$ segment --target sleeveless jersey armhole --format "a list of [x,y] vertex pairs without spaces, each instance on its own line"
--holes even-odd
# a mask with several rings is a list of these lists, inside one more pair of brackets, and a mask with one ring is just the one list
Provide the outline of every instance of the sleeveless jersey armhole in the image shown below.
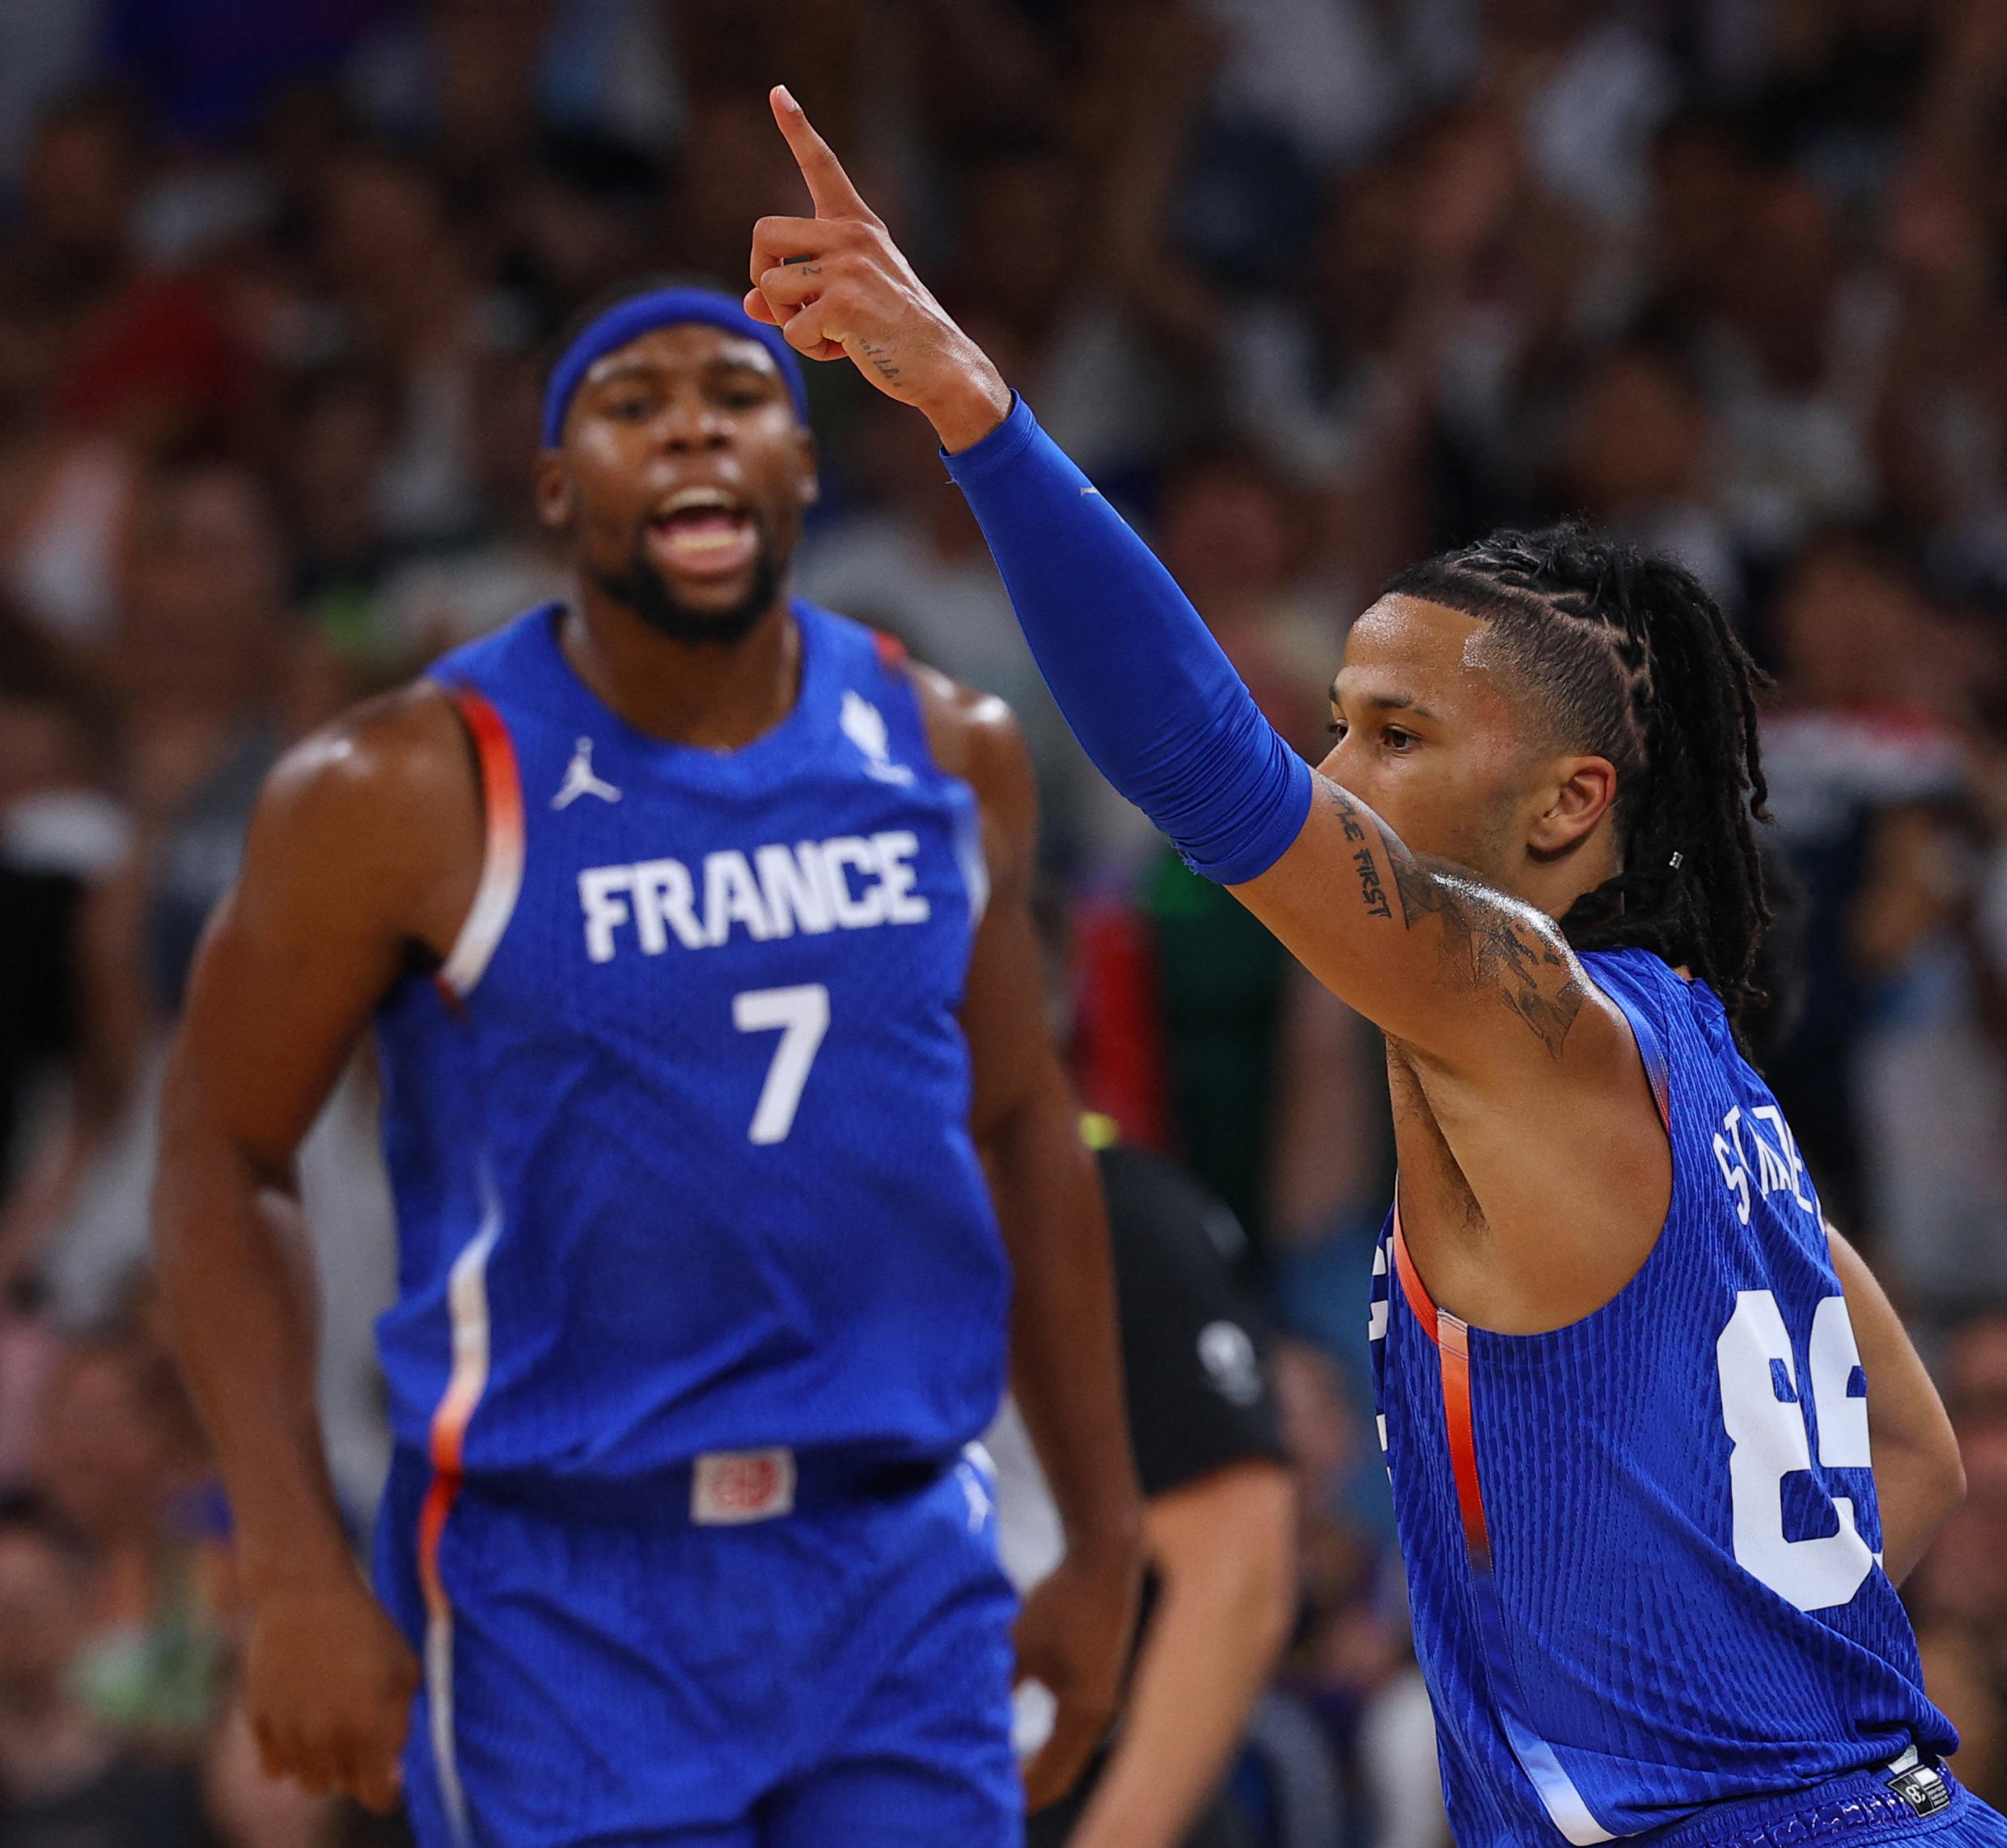
[[1600,992],[1618,1006],[1629,1025],[1662,1124],[1670,1137],[1671,1133],[1670,1067],[1663,1042],[1658,1030],[1640,1009],[1616,987],[1597,979],[1594,970],[1588,974]]
[[1484,1668],[1491,1688],[1493,1708],[1509,1749],[1550,1820],[1573,1848],[1585,1848],[1615,1838],[1593,1812],[1549,1741],[1539,1732],[1512,1658],[1493,1567],[1490,1533],[1478,1465],[1467,1324],[1433,1303],[1407,1250],[1396,1199],[1393,1210],[1391,1241],[1399,1286],[1422,1333],[1437,1350],[1447,1446]]
[[506,722],[491,703],[472,688],[460,684],[444,688],[473,748],[484,816],[484,860],[475,898],[447,959],[434,978],[444,996],[455,1006],[464,1003],[481,979],[510,921],[519,895],[524,862],[525,830],[520,778],[514,748]]

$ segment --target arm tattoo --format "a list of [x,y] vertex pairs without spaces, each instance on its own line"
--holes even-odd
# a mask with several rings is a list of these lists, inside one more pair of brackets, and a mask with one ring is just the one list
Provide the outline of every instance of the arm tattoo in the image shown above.
[[900,377],[901,367],[887,357],[887,349],[859,338],[858,346],[877,371],[889,382],[896,380]]
[[1360,882],[1362,901],[1369,915],[1391,920],[1392,912],[1365,829],[1357,818],[1357,809],[1351,801],[1334,788],[1332,794],[1340,814],[1340,826],[1348,841],[1356,844],[1353,860]]
[[[1412,932],[1425,916],[1438,920],[1443,978],[1459,993],[1492,990],[1557,1059],[1586,996],[1586,984],[1552,934],[1454,862],[1414,854],[1382,824],[1377,830],[1389,865],[1404,928]],[[1357,805],[1342,792],[1327,784],[1347,842],[1353,844],[1365,908],[1370,916],[1391,916],[1387,894]]]

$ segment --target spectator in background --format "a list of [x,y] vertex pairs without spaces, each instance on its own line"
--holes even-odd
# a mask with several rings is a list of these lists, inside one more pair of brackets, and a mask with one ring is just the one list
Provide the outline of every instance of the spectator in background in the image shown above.
[[113,104],[92,100],[46,116],[36,130],[23,217],[0,243],[0,586],[38,625],[74,643],[105,641],[115,613],[118,562],[136,480],[135,458],[118,433],[81,417],[67,387],[78,347],[87,330],[103,325],[123,271],[138,155],[129,121]]
[[[1130,1437],[1145,1502],[1145,1592],[1123,1715],[1103,1753],[1070,1795],[1028,1819],[1028,1848],[1290,1848],[1304,1837],[1273,1830],[1257,1837],[1243,1805],[1222,1789],[1297,1609],[1294,1496],[1264,1361],[1265,1330],[1230,1281],[1247,1241],[1230,1210],[1158,1155],[1122,1145],[1116,1123],[1090,1114],[1082,1129],[1095,1151],[1107,1209]],[[1059,1518],[1022,1419],[1009,1401],[986,1438],[997,1461],[999,1548],[1006,1571],[1022,1592],[1049,1571],[1065,1549]],[[1065,915],[1049,886],[1035,908],[1057,1040],[1069,1038]],[[1020,1732],[1035,1729],[1043,1717],[1019,1702]]]
[[1958,1729],[1962,1746],[1952,1761],[1958,1776],[1983,1797],[2007,1788],[2007,1432],[1992,1427],[1961,1435],[1968,1484],[1967,1500],[1947,1524],[1919,1572],[1919,1583],[1910,1594],[1918,1614],[1919,1644],[1930,1694]]
[[367,662],[380,645],[375,598],[392,557],[380,503],[379,481],[396,429],[396,395],[393,383],[366,362],[339,362],[305,371],[294,380],[279,426],[273,472],[291,547],[291,598],[328,643],[345,658]]
[[1328,723],[1329,688],[1342,651],[1344,622],[1336,606],[1302,588],[1310,547],[1303,508],[1254,451],[1208,443],[1190,450],[1164,472],[1157,524],[1157,551],[1191,598],[1266,715],[1301,755],[1320,758]]
[[1755,555],[1776,560],[1821,526],[1864,519],[1873,510],[1879,489],[1872,441],[1895,322],[1895,301],[1879,271],[1851,258],[1842,235],[1839,204],[1803,173],[1781,164],[1757,167],[1732,196],[1737,206],[1718,269],[1715,298],[1698,330],[1694,353],[1718,431],[1721,502],[1738,543]]
[[1428,545],[1447,497],[1472,502],[1452,518],[1480,526],[1522,497],[1509,403],[1527,330],[1518,279],[1497,260],[1526,198],[1524,161],[1507,119],[1493,108],[1448,110],[1419,127],[1374,165],[1334,184],[1302,289],[1250,300],[1225,323],[1222,370],[1236,427],[1296,480],[1323,497],[1319,561],[1348,605],[1361,608],[1383,581]]
[[1304,1606],[1282,1682],[1318,1719],[1336,1760],[1349,1770],[1348,1788],[1364,1816],[1367,1838],[1387,1848],[1448,1848],[1449,1833],[1441,1794],[1432,1711],[1409,1643],[1404,1584],[1391,1543],[1391,1506],[1376,1535],[1359,1516],[1361,1472],[1385,1479],[1376,1442],[1358,1408],[1361,1402],[1330,1356],[1306,1342],[1289,1341],[1277,1347],[1273,1371],[1284,1436],[1297,1479]]
[[[136,959],[138,882],[132,873],[130,822],[104,788],[113,736],[108,706],[78,663],[17,616],[0,606],[0,1301],[20,1308],[47,1239],[69,1210],[125,1108],[143,1038],[145,1005]],[[0,1380],[0,1485],[19,1472],[30,1373]],[[0,1353],[35,1338],[0,1308]]]
[[379,472],[379,505],[387,536],[407,544],[464,539],[480,519],[480,494],[473,449],[474,401],[480,355],[522,331],[507,326],[500,302],[483,291],[464,241],[454,235],[440,185],[425,166],[380,150],[356,146],[332,158],[316,175],[315,256],[340,314],[342,346],[382,366],[396,383],[398,410],[396,439]]
[[78,1698],[101,1724],[164,1749],[190,1748],[216,1715],[223,1643],[219,1609],[221,1512],[208,1488],[203,1448],[172,1363],[137,1326],[130,1333],[78,1341],[64,1355],[45,1392],[33,1486],[45,1506],[89,1546],[95,1567],[71,1674]]
[[[1146,282],[1124,273],[1110,256],[1120,194],[1063,144],[996,153],[962,176],[958,249],[943,296],[980,306],[980,321],[1002,327],[1027,396],[1045,406],[1075,454],[1118,492],[1189,433],[1188,400],[1145,314],[1131,298],[1147,292]],[[1137,132],[1137,112],[1162,107],[1161,99],[1118,92],[1110,101],[1114,134]],[[1120,68],[1103,76],[1104,85],[1119,85]]]
[[1734,613],[1743,602],[1741,571],[1732,536],[1712,504],[1708,450],[1711,434],[1706,405],[1677,363],[1647,346],[1615,348],[1590,366],[1578,389],[1569,421],[1563,454],[1564,497],[1588,518],[1648,549],[1670,556],[1692,570],[1724,609]]
[[114,665],[126,705],[132,772],[148,869],[147,946],[157,1006],[170,1016],[177,1010],[188,963],[209,911],[234,877],[251,801],[283,742],[288,645],[284,556],[271,505],[255,476],[234,463],[197,463],[167,472],[152,486],[139,516]]
[[800,180],[782,145],[777,156],[763,91],[755,87],[698,100],[692,111],[673,184],[665,194],[667,245],[675,266],[698,275],[736,277],[744,267],[747,227],[763,214],[801,211],[807,203]]
[[1878,814],[1892,806],[1954,793],[1960,761],[1948,714],[1928,704],[1919,673],[1930,658],[1930,613],[1914,578],[1886,545],[1841,533],[1808,548],[1795,563],[1776,603],[1776,641],[1782,706],[1764,724],[1764,766],[1780,841],[1807,894],[1805,1004],[1797,1030],[1771,1055],[1765,1072],[1783,1104],[1827,1210],[1839,1225],[1867,1231],[1861,1161],[1863,1135],[1873,1131],[1859,1114],[1856,1059],[1867,1004],[1848,930]]
[[81,1543],[38,1507],[17,1501],[0,1506],[0,1842],[14,1848],[200,1848],[204,1837],[196,1781],[188,1771],[150,1762],[122,1748],[116,1733],[74,1696],[70,1683],[72,1660],[89,1629],[99,1568]]
[[1963,793],[1937,802],[1908,802],[1882,810],[1872,822],[1861,886],[1848,920],[1852,965],[1867,987],[1869,1009],[1855,1055],[1867,1212],[1886,1273],[1916,1307],[1942,1319],[2007,1291],[2007,1076],[1994,972],[1975,937],[1977,886],[1987,856],[2002,851],[1976,806]]
[[1947,1340],[1937,1368],[1948,1410],[1961,1431],[1990,1427],[2007,1428],[2007,1300],[1975,1311],[1958,1324]]
[[586,301],[653,267],[661,260],[657,234],[663,193],[663,162],[653,154],[593,133],[574,132],[545,135],[533,163],[498,203],[497,236],[505,247],[498,268],[544,305]]
[[100,91],[67,104],[45,117],[29,163],[23,217],[4,256],[23,304],[56,326],[58,352],[49,382],[53,409],[74,430],[120,438],[146,455],[163,455],[191,442],[230,440],[242,408],[243,356],[214,306],[192,277],[139,261],[131,234],[147,152],[140,121],[125,95]]
[[[1219,888],[1194,876],[1162,844],[1141,882],[1141,902],[1155,958],[1154,1004],[1161,1024],[1171,1144],[1200,1182],[1222,1196],[1264,1251],[1269,1236],[1268,1192],[1291,959],[1244,909]],[[1340,663],[1342,636],[1335,611],[1298,589],[1306,546],[1298,508],[1260,460],[1246,452],[1200,447],[1167,473],[1158,528],[1158,548],[1280,731],[1306,757],[1322,756],[1331,679]]]
[[[1068,1799],[1029,1819],[1027,1842],[1039,1848],[1250,1848],[1255,1839],[1242,1807],[1218,1792],[1294,1615],[1294,1496],[1258,1341],[1260,1326],[1228,1281],[1242,1239],[1230,1213],[1160,1157],[1111,1144],[1099,1152],[1115,1266],[1131,1435],[1143,1491],[1150,1587],[1122,1720],[1103,1758]],[[1057,1558],[1064,1542],[1021,1423],[1011,1412],[990,1436],[999,1466],[1000,1530],[1006,1568],[1021,1588],[1036,1582]],[[1090,1119],[1103,1136],[1113,1126]]]
[[144,1254],[159,1034],[178,1007],[188,963],[210,911],[234,877],[252,797],[290,732],[318,721],[325,691],[317,652],[288,620],[284,552],[272,508],[258,478],[239,462],[219,460],[181,463],[155,476],[138,511],[116,637],[108,665],[121,717],[123,768],[134,820],[134,966],[146,996],[147,1029],[137,1092],[44,1269],[59,1312],[74,1323],[89,1324],[111,1311],[133,1264]]
[[538,515],[528,459],[537,451],[541,381],[534,362],[525,353],[495,352],[476,364],[469,434],[481,518],[468,543],[423,553],[386,575],[378,590],[372,653],[377,665],[408,674],[453,647],[498,627],[528,607],[561,599],[570,581],[557,537]]

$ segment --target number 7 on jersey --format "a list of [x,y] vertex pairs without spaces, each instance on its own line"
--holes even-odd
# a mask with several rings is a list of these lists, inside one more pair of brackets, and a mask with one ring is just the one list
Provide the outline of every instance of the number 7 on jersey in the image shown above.
[[741,1034],[777,1030],[781,1034],[756,1104],[747,1134],[753,1144],[775,1144],[787,1139],[815,1059],[828,1027],[831,1011],[827,986],[816,983],[739,993],[733,999],[734,1025]]

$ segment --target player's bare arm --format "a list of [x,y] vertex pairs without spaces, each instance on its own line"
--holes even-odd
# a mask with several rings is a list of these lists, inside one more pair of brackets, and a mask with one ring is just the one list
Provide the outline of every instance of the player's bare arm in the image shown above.
[[323,1453],[314,1390],[315,1326],[310,1260],[299,1236],[294,1156],[383,996],[415,955],[444,958],[472,896],[481,862],[481,819],[466,740],[443,697],[422,687],[377,703],[299,746],[273,772],[252,822],[240,880],[211,924],[196,965],[166,1080],[155,1217],[159,1262],[177,1345],[218,1456],[233,1511],[242,1580],[252,1609],[246,1668],[250,1714],[268,1771],[387,1808],[398,1789],[397,1757],[418,1672],[412,1653],[363,1582],[343,1531]]
[[[1442,1165],[1463,1212],[1416,1215],[1416,1248],[1442,1302],[1504,1330],[1554,1326],[1593,1309],[1620,1288],[1652,1249],[1670,1184],[1666,1142],[1632,1038],[1616,1008],[1594,990],[1541,906],[1493,889],[1457,863],[1416,856],[1355,789],[1412,773],[1432,749],[1429,717],[1404,706],[1403,670],[1420,666],[1447,673],[1480,722],[1490,691],[1469,654],[1478,624],[1454,618],[1420,638],[1405,635],[1378,661],[1348,667],[1336,695],[1340,736],[1300,831],[1272,865],[1234,890],[1317,976],[1399,1042],[1434,1119],[1428,1150],[1403,1148],[1404,1165]],[[849,357],[879,389],[927,415],[951,454],[982,440],[1008,415],[1012,396],[996,368],[940,309],[791,98],[777,91],[774,112],[810,187],[818,217],[763,218],[755,230],[747,311],[782,327],[790,345],[813,358]],[[1608,763],[1577,753],[1556,755],[1540,796],[1522,806],[1518,850],[1533,891],[1548,883],[1565,909],[1568,882],[1601,847],[1616,781]],[[1565,1202],[1555,1199],[1556,1174],[1567,1175]]]
[[1141,1572],[1142,1514],[1121,1399],[1112,1279],[1099,1179],[1078,1129],[1078,1106],[1047,1034],[1024,1030],[1044,1009],[1044,991],[1029,900],[1038,833],[1031,766],[1005,704],[914,666],[936,760],[972,784],[981,806],[992,894],[973,949],[963,1017],[974,1068],[973,1124],[1016,1275],[1012,1337],[1012,1385],[1065,1523],[1069,1549],[1059,1567],[1028,1596],[1017,1632],[1019,1675],[1043,1681],[1060,1702],[1052,1734],[1026,1771],[1027,1804],[1035,1810],[1061,1797],[1078,1777],[1112,1719],[1136,1606]]
[[1868,1400],[1869,1430],[1882,1530],[1884,1570],[1893,1581],[1902,1583],[1923,1557],[1937,1531],[1964,1499],[1966,1485],[1958,1439],[1936,1388],[1888,1298],[1865,1262],[1847,1240],[1828,1224],[1826,1230],[1832,1261],[1840,1279],[1869,1388]]
[[[1670,1198],[1670,1152],[1630,1030],[1615,1005],[1589,981],[1551,913],[1488,885],[1457,862],[1416,853],[1361,800],[1326,774],[1319,776],[1303,831],[1274,867],[1237,894],[1327,987],[1388,1034],[1408,1233],[1437,1301],[1500,1331],[1533,1331],[1576,1320],[1612,1297],[1649,1256]],[[1567,792],[1532,827],[1537,838],[1562,832],[1570,818]]]

